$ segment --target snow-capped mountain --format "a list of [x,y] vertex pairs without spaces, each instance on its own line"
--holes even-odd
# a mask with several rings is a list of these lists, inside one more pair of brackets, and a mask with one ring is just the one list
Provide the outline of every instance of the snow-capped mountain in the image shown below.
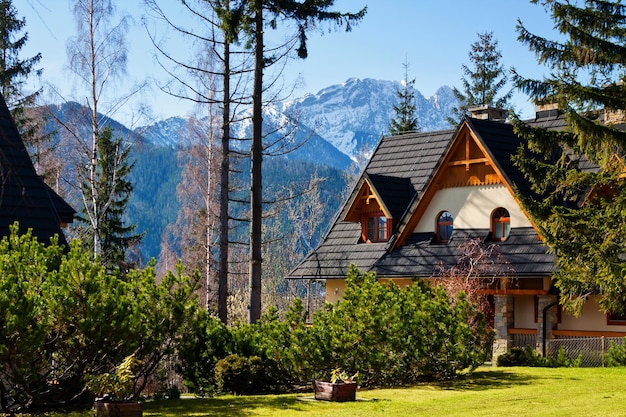
[[[286,110],[301,115],[300,123],[304,124],[328,141],[344,153],[352,157],[361,152],[373,149],[384,134],[388,133],[388,125],[394,114],[393,105],[398,104],[397,91],[403,87],[399,82],[351,78],[342,84],[328,87],[315,94],[310,94],[289,103],[285,106]],[[452,107],[459,105],[450,88],[444,85],[431,97],[426,98],[418,90],[414,91],[417,118],[422,131],[429,131],[449,128],[446,118]]]
[[[352,78],[339,85],[333,85],[323,89],[315,94],[309,94],[287,102],[275,103],[268,107],[264,115],[265,131],[295,132],[291,138],[293,147],[298,149],[295,155],[286,154],[290,159],[305,155],[313,156],[315,161],[322,161],[338,167],[344,165],[346,161],[341,156],[332,154],[337,150],[353,160],[358,154],[369,153],[377,144],[382,136],[388,132],[389,122],[394,115],[393,106],[398,103],[397,91],[402,88],[401,82]],[[425,97],[419,91],[414,90],[417,119],[422,131],[429,131],[450,128],[446,118],[458,103],[450,87],[442,86],[432,97]],[[137,130],[146,140],[155,144],[171,146],[181,143],[186,119],[179,117],[174,117]],[[233,128],[234,136],[241,138],[250,138],[250,118],[240,117],[243,122]]]
[[171,147],[176,145],[185,143],[187,138],[188,133],[187,123],[189,122],[187,117],[178,116],[176,117],[171,117],[157,122],[153,124],[135,129],[135,132],[141,135],[150,143],[160,146],[166,146]]

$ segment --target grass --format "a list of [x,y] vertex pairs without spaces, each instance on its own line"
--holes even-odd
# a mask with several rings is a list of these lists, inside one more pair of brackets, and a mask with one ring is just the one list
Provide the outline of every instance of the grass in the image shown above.
[[[487,416],[500,415],[533,416],[626,416],[626,368],[481,368],[472,374],[459,380],[434,384],[424,384],[408,388],[365,390],[357,391],[357,402],[347,403],[334,403],[312,400],[312,393],[296,395],[226,396],[204,399],[188,398],[174,401],[148,402],[144,408],[144,417],[164,417],[187,416],[201,417],[224,416],[240,417],[249,416],[293,416],[322,417],[339,415],[343,417],[400,416]],[[63,414],[72,417],[91,417],[94,413],[88,411]],[[49,413],[46,417],[61,417],[60,413]]]

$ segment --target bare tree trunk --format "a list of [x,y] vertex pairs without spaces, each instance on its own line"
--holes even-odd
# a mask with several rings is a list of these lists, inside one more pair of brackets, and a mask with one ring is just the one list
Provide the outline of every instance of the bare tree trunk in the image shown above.
[[262,242],[262,168],[262,87],[264,63],[263,54],[264,49],[263,38],[263,9],[261,0],[255,0],[255,62],[253,96],[253,102],[251,160],[251,214],[250,237],[249,284],[249,322],[254,323],[260,318],[261,312]]
[[228,266],[229,256],[229,201],[230,141],[230,43],[226,41],[224,46],[223,109],[223,115],[221,149],[220,182],[220,198],[219,215],[220,229],[218,279],[218,317],[226,325],[228,321],[228,274],[229,270]]

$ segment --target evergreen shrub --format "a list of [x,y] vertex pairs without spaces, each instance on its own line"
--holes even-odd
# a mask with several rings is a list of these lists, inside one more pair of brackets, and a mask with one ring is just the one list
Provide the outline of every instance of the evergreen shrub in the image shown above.
[[[254,324],[239,324],[230,328],[211,318],[199,324],[195,337],[181,343],[181,368],[187,384],[195,392],[211,393],[219,389],[240,393],[248,390],[261,377],[245,370],[246,366],[257,366],[249,362],[252,357],[258,358],[263,362],[264,376],[263,386],[255,385],[253,390],[288,391],[311,385],[314,380],[329,380],[333,369],[340,368],[351,374],[358,373],[360,386],[399,386],[427,380],[453,379],[460,371],[471,370],[482,364],[491,348],[492,334],[486,327],[482,313],[461,294],[456,298],[450,298],[443,289],[418,280],[411,286],[402,289],[393,283],[379,283],[373,273],[361,274],[355,267],[351,267],[347,277],[347,284],[343,298],[333,305],[328,304],[314,315],[312,326],[306,323],[306,313],[300,299],[295,301],[283,318],[273,308]],[[230,385],[236,378],[243,378],[244,382]]]
[[120,271],[107,269],[75,240],[66,251],[55,239],[47,245],[41,243],[29,233],[21,234],[17,224],[11,226],[11,235],[0,239],[0,375],[0,412],[20,412],[90,403],[93,399],[85,388],[86,376],[112,372],[125,357],[134,354],[140,364],[135,371],[134,396],[138,395],[165,356],[173,353],[177,341],[186,338],[187,322],[198,310],[192,280],[180,272],[168,274],[157,283],[154,264],[142,269],[131,269],[122,275]]
[[252,356],[248,357],[235,354],[231,354],[218,361],[215,366],[215,379],[217,387],[221,392],[226,392],[236,394],[251,394],[265,392],[267,379],[265,373],[263,360],[257,356]]
[[617,344],[612,341],[606,355],[606,365],[610,367],[626,366],[626,338],[624,338],[621,344]]

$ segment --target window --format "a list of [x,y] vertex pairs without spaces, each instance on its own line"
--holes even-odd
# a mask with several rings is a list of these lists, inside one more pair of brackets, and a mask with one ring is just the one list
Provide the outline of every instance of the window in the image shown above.
[[437,221],[436,235],[438,243],[448,243],[452,234],[453,230],[453,217],[451,213],[447,211],[444,211],[439,214]]
[[510,216],[508,211],[504,208],[500,208],[495,209],[492,213],[491,221],[492,231],[492,240],[497,241],[503,241],[507,239],[509,235],[510,231]]
[[626,326],[626,315],[622,315],[613,313],[608,313],[607,316],[607,325],[617,325]]
[[382,215],[375,215],[377,216],[368,217],[366,223],[366,227],[365,234],[367,241],[374,242],[386,241],[388,238],[388,223],[387,218]]

